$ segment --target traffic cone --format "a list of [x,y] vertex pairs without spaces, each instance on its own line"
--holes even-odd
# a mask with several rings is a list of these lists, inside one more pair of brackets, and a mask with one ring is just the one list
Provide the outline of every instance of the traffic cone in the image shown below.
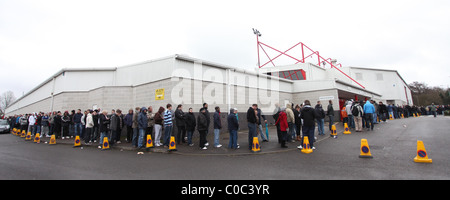
[[401,114],[401,118],[403,119],[404,118],[404,114]]
[[40,133],[36,133],[34,137],[34,143],[38,143],[39,145],[40,141]]
[[23,130],[20,136],[21,138],[25,138],[26,137],[26,133],[25,130]]
[[258,137],[253,137],[252,150],[252,152],[259,152],[261,151],[259,143]]
[[351,134],[351,132],[350,131],[347,123],[344,123],[344,130],[343,134]]
[[416,116],[416,114],[414,112],[413,115],[414,119]]
[[13,128],[12,130],[12,134],[15,135],[16,135],[16,128]]
[[367,139],[361,139],[361,143],[360,154],[359,158],[373,158],[373,157],[370,152],[370,149],[368,144]]
[[72,147],[81,147],[81,141],[79,136],[78,135],[75,137],[74,146]]
[[337,138],[337,133],[336,126],[334,125],[332,125],[330,137]]
[[56,143],[56,136],[54,135],[52,135],[50,139],[49,145],[50,144],[51,145],[55,145]]
[[303,147],[301,151],[303,153],[304,153],[308,154],[313,152],[313,150],[312,150],[310,145],[308,136],[304,136],[303,139]]
[[28,132],[25,138],[26,141],[31,141],[31,132]]
[[389,120],[393,120],[393,118],[391,114],[389,116]]
[[102,145],[102,152],[104,150],[108,150],[110,147],[108,139],[108,137],[104,137]]
[[176,137],[172,136],[171,137],[169,145],[169,151],[177,151],[176,147],[175,138]]
[[424,146],[423,141],[417,141],[417,155],[414,159],[414,162],[427,163],[432,163],[432,159],[429,159]]
[[147,134],[147,139],[146,148],[153,148],[154,146],[153,147],[153,143],[150,133],[148,136]]

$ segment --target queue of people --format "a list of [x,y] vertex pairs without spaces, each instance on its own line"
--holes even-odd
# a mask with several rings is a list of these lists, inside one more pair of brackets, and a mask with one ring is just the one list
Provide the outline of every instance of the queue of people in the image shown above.
[[[11,127],[35,134],[40,133],[42,137],[49,137],[54,134],[58,138],[65,139],[79,136],[84,139],[85,145],[91,145],[99,142],[99,149],[104,138],[107,137],[111,145],[120,144],[122,137],[122,129],[126,134],[125,142],[129,143],[136,148],[145,148],[145,137],[150,134],[156,147],[163,146],[168,148],[171,136],[175,136],[177,144],[186,143],[190,146],[195,146],[192,139],[196,129],[200,137],[198,146],[203,150],[208,149],[209,145],[207,138],[211,126],[211,119],[208,104],[204,103],[196,118],[191,107],[186,114],[183,110],[183,105],[179,105],[173,110],[171,104],[167,104],[165,108],[160,106],[157,112],[153,112],[152,106],[132,109],[131,108],[125,116],[120,109],[108,111],[99,109],[82,111],[81,109],[70,111],[45,113],[41,112],[14,116],[9,118]],[[333,125],[334,115],[333,103],[330,99],[326,112],[319,100],[316,105],[312,106],[310,100],[306,100],[300,104],[289,103],[284,107],[280,107],[277,103],[273,116],[277,130],[278,142],[282,148],[287,148],[287,142],[300,141],[299,150],[303,145],[302,136],[308,136],[311,147],[314,151],[316,123],[317,125],[318,135],[324,135],[324,120],[328,115],[330,131]],[[348,123],[349,128],[353,129],[357,132],[374,130],[374,124],[384,122],[391,116],[395,118],[411,116],[420,112],[427,114],[435,114],[439,112],[439,106],[432,105],[428,108],[412,106],[401,106],[385,105],[381,102],[377,103],[373,100],[363,101],[348,100],[340,112],[344,123]],[[262,142],[268,142],[268,135],[263,134],[263,125],[267,124],[267,119],[256,103],[247,109],[246,118],[248,129],[248,149],[252,150],[252,142],[254,137],[261,137]],[[240,126],[237,108],[231,108],[226,119],[229,136],[228,149],[239,149],[238,133]],[[217,105],[212,118],[214,139],[212,142],[215,148],[221,148],[220,135],[222,128],[221,109]],[[174,126],[178,128],[174,134]]]

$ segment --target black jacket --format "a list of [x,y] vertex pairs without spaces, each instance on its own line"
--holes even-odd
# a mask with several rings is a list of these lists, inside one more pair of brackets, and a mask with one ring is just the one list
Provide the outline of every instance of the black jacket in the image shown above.
[[194,114],[192,113],[188,113],[186,116],[185,120],[186,128],[187,131],[195,131],[196,124],[196,120]]
[[250,123],[255,123],[257,122],[255,112],[253,108],[251,107],[250,106],[247,112],[247,121]]
[[175,114],[176,124],[179,128],[180,127],[186,126],[185,121],[185,114],[182,110],[176,109]]
[[315,120],[316,118],[315,113],[315,109],[310,106],[306,106],[301,109],[301,117],[303,120],[303,126],[314,127],[315,125]]
[[207,124],[208,125],[206,116],[206,112],[205,114],[203,113],[199,113],[198,117],[197,118],[197,127],[198,131],[206,131],[208,128]]

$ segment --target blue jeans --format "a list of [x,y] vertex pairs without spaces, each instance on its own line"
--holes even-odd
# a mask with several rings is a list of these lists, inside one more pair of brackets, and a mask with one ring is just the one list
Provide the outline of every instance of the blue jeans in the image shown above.
[[232,148],[236,149],[237,147],[237,130],[230,130],[229,132],[230,136],[228,148],[232,149],[230,148]]
[[249,132],[248,135],[249,147],[250,151],[252,149],[253,139],[255,137],[257,137],[256,132],[256,124],[254,123],[248,123]]
[[103,141],[105,137],[108,138],[108,136],[107,132],[101,132],[100,135],[100,139],[99,144],[102,146],[103,145]]
[[173,126],[171,125],[167,126],[164,126],[164,144],[165,146],[169,146],[171,134],[172,134],[172,130]]
[[193,131],[187,131],[188,144],[190,144],[188,145],[192,144],[192,141]]
[[138,145],[138,135],[139,129],[137,128],[133,128],[132,144],[133,146],[137,147]]
[[355,124],[354,120],[353,115],[348,115],[348,126],[349,128],[353,128],[354,129],[355,128]]
[[219,144],[220,129],[214,129],[214,145],[216,148]]
[[268,140],[266,138],[265,131],[263,131],[263,129],[262,124],[258,124],[260,125],[257,125],[259,130],[260,130],[260,135],[262,140]]
[[296,128],[294,123],[290,122],[288,122],[289,132],[288,141],[293,140],[296,136],[295,128],[296,130]]
[[75,136],[80,136],[81,134],[82,128],[82,124],[80,123],[76,123],[74,124]]
[[[303,137],[307,136],[311,147],[313,147],[314,137],[315,126],[304,126],[302,127]],[[303,147],[303,139],[302,137],[301,144]]]
[[139,132],[138,147],[140,148],[144,147],[143,146],[144,137],[146,130],[145,128],[139,128]]
[[318,131],[319,135],[324,135],[324,119],[317,119]]

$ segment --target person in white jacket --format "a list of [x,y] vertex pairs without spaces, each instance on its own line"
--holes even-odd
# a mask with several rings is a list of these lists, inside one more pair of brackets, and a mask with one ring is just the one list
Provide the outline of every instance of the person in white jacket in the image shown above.
[[28,120],[29,124],[28,122],[29,126],[28,127],[28,132],[31,132],[33,136],[36,134],[36,124],[35,126],[36,120],[36,113],[33,113],[33,114],[29,116]]
[[92,141],[91,141],[93,130],[94,124],[92,115],[93,111],[91,110],[90,109],[87,115],[86,122],[86,131],[84,136],[85,144],[91,144]]

